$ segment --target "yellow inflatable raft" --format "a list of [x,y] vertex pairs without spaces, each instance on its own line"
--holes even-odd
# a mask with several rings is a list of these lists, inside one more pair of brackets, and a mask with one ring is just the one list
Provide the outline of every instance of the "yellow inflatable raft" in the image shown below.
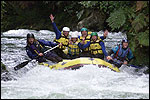
[[63,60],[63,61],[53,65],[50,65],[44,62],[39,64],[42,65],[50,67],[52,69],[77,69],[81,67],[83,67],[83,65],[90,65],[88,64],[98,65],[100,67],[105,67],[109,68],[114,71],[119,72],[121,71],[115,66],[115,67],[111,64],[101,59],[97,58],[91,58],[86,57],[82,58],[78,58],[70,60]]

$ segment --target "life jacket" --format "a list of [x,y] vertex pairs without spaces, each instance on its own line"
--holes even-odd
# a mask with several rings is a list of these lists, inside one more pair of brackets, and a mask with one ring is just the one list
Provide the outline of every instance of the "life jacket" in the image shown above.
[[[85,39],[86,41],[90,41],[91,36],[89,34]],[[81,42],[83,38],[81,35],[80,38]]]
[[76,42],[68,45],[68,54],[75,56],[73,55],[79,55],[80,54],[80,50],[78,46],[79,41]]
[[27,48],[28,46],[30,50],[38,55],[40,53],[44,53],[46,50],[45,46],[42,46],[36,39],[32,45],[27,45]]
[[62,43],[62,46],[60,47],[59,48],[64,50],[64,48],[65,50],[68,45],[69,40],[69,36],[67,37],[64,36],[62,32],[61,34],[61,38],[60,39],[56,39],[55,37],[54,41],[57,43]]
[[[89,42],[91,37],[89,34],[85,39],[85,43],[86,45],[88,41]],[[85,48],[82,52],[86,51],[84,52],[89,51],[90,51],[90,48],[89,47]],[[79,41],[82,41],[83,37],[81,35],[79,39],[81,40]]]
[[94,41],[91,41],[90,46],[91,51],[90,49],[91,53],[91,54],[95,55],[99,54],[103,54],[102,47],[101,48],[100,43],[102,40],[101,39],[97,39],[94,43]]
[[118,59],[116,60],[124,61],[126,58],[130,50],[130,48],[128,48],[125,50],[122,49],[122,45],[119,45],[119,48],[117,52],[113,55],[113,59]]

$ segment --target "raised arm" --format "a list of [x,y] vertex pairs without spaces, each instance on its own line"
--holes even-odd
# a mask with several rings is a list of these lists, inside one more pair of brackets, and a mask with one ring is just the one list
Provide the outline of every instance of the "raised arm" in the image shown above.
[[102,50],[105,56],[107,57],[108,55],[105,49],[105,46],[103,42],[100,42],[100,44],[102,48]]
[[52,14],[48,17],[50,17],[54,31],[56,35],[56,39],[59,39],[61,37],[61,33],[58,29],[54,21],[54,18]]

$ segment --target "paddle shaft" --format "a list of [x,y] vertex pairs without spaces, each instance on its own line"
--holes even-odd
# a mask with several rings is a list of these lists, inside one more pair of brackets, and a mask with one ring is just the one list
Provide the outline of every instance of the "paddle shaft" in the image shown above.
[[45,54],[50,51],[58,47],[60,45],[56,45],[56,46],[50,49],[49,49],[43,53]]
[[[130,64],[127,64],[127,66],[129,66],[140,69],[141,67]],[[122,65],[123,63],[122,61],[120,64],[113,60],[111,60],[113,64]]]
[[[34,59],[30,59],[30,60],[24,62],[14,67],[14,69],[15,71],[20,69],[27,65],[29,62],[33,60]],[[60,45],[56,45],[56,46],[50,49],[49,49],[43,53],[45,54],[50,51],[58,47]],[[38,57],[38,56],[37,55],[37,57]]]

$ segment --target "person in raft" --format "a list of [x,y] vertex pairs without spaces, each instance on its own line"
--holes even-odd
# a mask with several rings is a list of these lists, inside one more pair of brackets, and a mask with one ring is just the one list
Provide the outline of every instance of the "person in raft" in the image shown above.
[[98,38],[98,34],[96,32],[92,32],[91,35],[90,41],[87,42],[87,44],[81,46],[82,49],[84,49],[88,47],[89,49],[90,47],[90,54],[92,58],[99,58],[104,60],[104,56],[106,56],[106,59],[110,58],[110,56],[108,56],[107,52],[106,52],[104,43],[102,39]]
[[66,54],[65,54],[63,50],[67,49],[65,48],[68,47],[69,40],[69,36],[70,28],[66,27],[63,27],[62,32],[59,31],[54,21],[54,18],[52,14],[48,17],[50,17],[54,31],[56,35],[56,39],[55,37],[54,42],[61,44],[62,45],[58,47],[60,48],[55,49],[55,52],[61,57],[65,59],[67,59],[68,58]]
[[78,33],[76,30],[75,32],[71,32],[71,39],[69,40],[68,49],[68,54],[70,59],[74,59],[80,57],[81,49],[80,51],[79,42]]
[[27,44],[26,49],[27,55],[30,57],[28,58],[35,59],[40,63],[42,62],[46,62],[46,58],[47,59],[53,62],[57,62],[57,63],[63,60],[62,58],[57,55],[54,51],[50,51],[45,54],[43,53],[48,49],[44,46],[48,46],[53,47],[59,44],[48,41],[42,40],[38,39],[40,40],[35,39],[34,34],[30,33],[32,34],[28,33],[27,36]]
[[[90,41],[91,37],[91,32],[88,32],[88,29],[83,27],[81,30],[81,36],[79,36],[80,41],[81,45],[85,45],[86,43]],[[82,57],[91,57],[90,52],[90,47],[89,47],[82,49],[82,51],[80,55]],[[103,36],[98,37],[98,39],[102,39],[102,40],[106,39],[106,38],[108,34],[108,30],[105,30]]]
[[128,65],[127,64],[134,58],[135,58],[133,55],[132,51],[131,50],[128,46],[129,42],[128,40],[124,38],[122,41],[122,43],[113,48],[109,51],[108,55],[112,56],[110,58],[109,56],[108,62],[113,64],[117,66],[119,68],[120,68],[122,64]]

